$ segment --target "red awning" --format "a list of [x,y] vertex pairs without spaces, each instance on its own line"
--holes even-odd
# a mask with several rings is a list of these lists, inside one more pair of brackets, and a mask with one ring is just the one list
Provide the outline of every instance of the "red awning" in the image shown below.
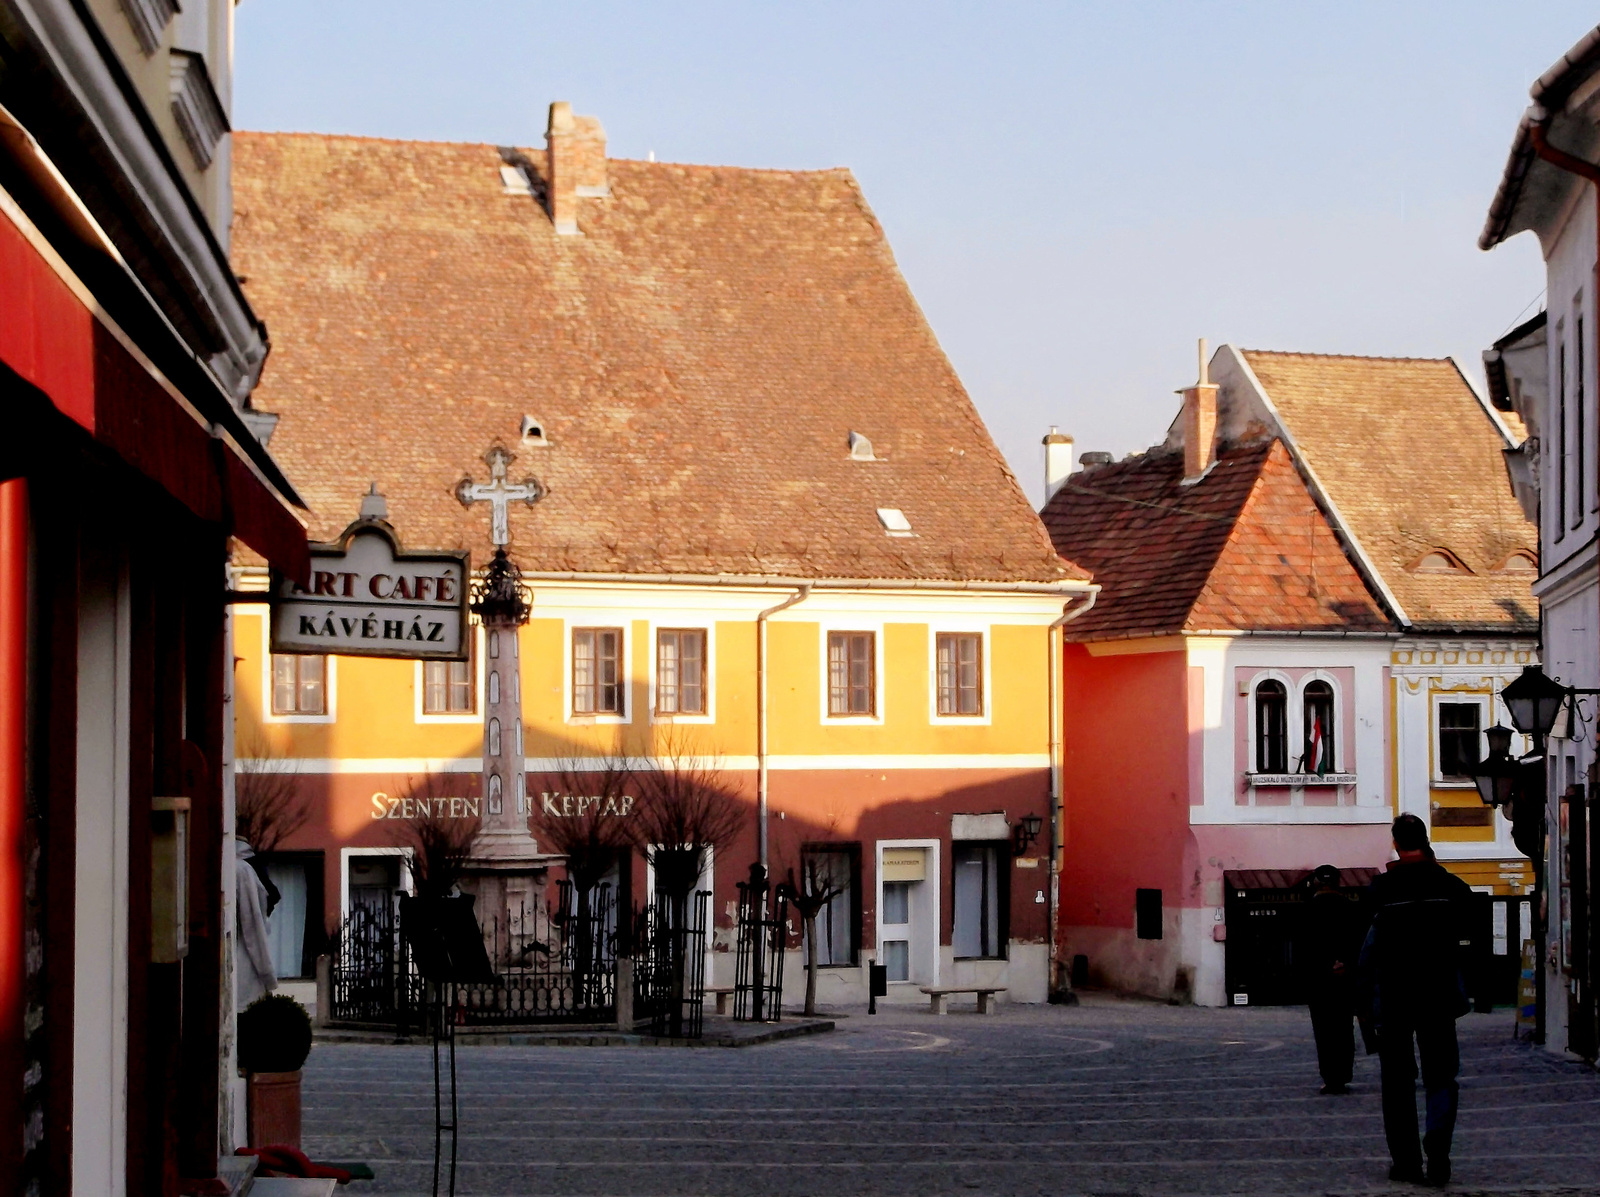
[[44,245],[41,236],[9,208],[0,205],[0,361],[45,395],[55,408],[205,521],[222,524],[289,577],[305,580],[310,569],[304,528],[282,497],[257,474],[231,437],[213,434],[212,428],[141,355],[136,354],[94,303],[88,291]]

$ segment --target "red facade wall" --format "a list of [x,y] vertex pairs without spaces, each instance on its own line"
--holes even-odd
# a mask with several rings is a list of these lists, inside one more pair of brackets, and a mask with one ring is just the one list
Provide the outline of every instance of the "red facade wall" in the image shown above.
[[[769,858],[775,881],[798,869],[800,846],[821,841],[861,844],[862,949],[874,949],[877,839],[932,839],[940,841],[941,943],[949,944],[953,919],[950,838],[952,815],[1003,812],[1011,825],[1029,813],[1047,817],[1049,786],[1047,770],[881,770],[775,771],[770,776]],[[415,779],[370,774],[300,774],[295,784],[311,801],[311,820],[279,847],[287,851],[324,851],[324,915],[330,932],[340,916],[341,847],[400,847],[410,842],[405,834],[406,809],[398,803]],[[1022,855],[1034,865],[1012,863],[1010,901],[1010,939],[1042,944],[1048,936],[1048,904],[1040,899],[1048,888],[1048,843],[1043,836]],[[732,926],[728,912],[756,854],[753,773],[729,773],[729,780],[751,799],[749,825],[736,842],[716,855],[714,869],[716,926]],[[432,787],[431,794],[478,795],[479,774],[459,773]],[[526,782],[536,805],[542,791],[563,789],[559,778],[530,774]],[[643,898],[644,868],[636,861],[635,899]]]
[[1198,749],[1190,744],[1190,697],[1186,654],[1182,651],[1094,656],[1082,645],[1065,646],[1063,721],[1064,861],[1061,884],[1061,925],[1133,928],[1136,888],[1160,888],[1169,907],[1197,904],[1186,883],[1184,861],[1190,845],[1189,820],[1191,774]]

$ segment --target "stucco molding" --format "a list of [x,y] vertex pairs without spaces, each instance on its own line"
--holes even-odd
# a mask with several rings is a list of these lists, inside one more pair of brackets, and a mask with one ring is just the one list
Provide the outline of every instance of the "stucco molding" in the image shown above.
[[160,47],[163,36],[174,15],[180,10],[176,0],[121,0],[121,6],[144,53],[151,56]]
[[202,171],[208,169],[214,160],[218,144],[230,129],[227,116],[217,95],[202,55],[184,50],[172,50],[170,57],[171,106],[174,118],[197,166]]

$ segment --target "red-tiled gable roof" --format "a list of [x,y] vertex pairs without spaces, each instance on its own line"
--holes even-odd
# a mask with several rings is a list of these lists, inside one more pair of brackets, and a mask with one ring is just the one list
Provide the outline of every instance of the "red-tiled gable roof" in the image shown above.
[[1059,551],[1092,572],[1103,589],[1096,607],[1066,629],[1077,640],[1215,630],[1381,630],[1387,623],[1339,545],[1280,442],[1264,439],[1224,448],[1213,468],[1195,484],[1183,484],[1183,453],[1160,449],[1073,475],[1047,505],[1042,516]]
[[[609,160],[610,198],[578,198],[579,236],[558,236],[537,197],[507,193],[496,147],[243,132],[234,138],[234,258],[253,304],[269,324],[274,349],[254,403],[281,416],[271,447],[313,508],[313,534],[332,537],[354,516],[360,494],[376,479],[406,543],[487,551],[487,511],[462,509],[451,493],[460,476],[486,474],[480,455],[498,438],[519,454],[510,475],[539,477],[549,496],[512,512],[513,552],[526,570],[1049,582],[1087,576],[1059,560],[900,276],[881,229],[848,171],[789,172]],[[888,537],[875,509],[902,509],[914,536]],[[523,415],[542,420],[549,446],[519,447]],[[851,460],[849,432],[867,435],[880,461]],[[538,192],[544,186],[545,153],[523,151]]]
[[[1537,535],[1510,491],[1502,453],[1508,441],[1450,359],[1391,359],[1244,350],[1243,354],[1325,495],[1416,629],[1530,633],[1538,629],[1537,604],[1530,589],[1534,571],[1505,572],[1506,562],[1520,554],[1537,561]],[[1417,563],[1438,549],[1459,560],[1470,573],[1419,572]]]

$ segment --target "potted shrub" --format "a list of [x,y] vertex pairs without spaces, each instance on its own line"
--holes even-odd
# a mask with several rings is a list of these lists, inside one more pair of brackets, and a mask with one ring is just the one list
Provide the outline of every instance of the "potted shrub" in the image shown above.
[[312,1023],[303,1006],[287,995],[269,994],[252,1003],[238,1018],[238,1066],[248,1076],[247,1127],[249,1146],[284,1144],[298,1148],[301,1142],[301,1069],[312,1047]]

